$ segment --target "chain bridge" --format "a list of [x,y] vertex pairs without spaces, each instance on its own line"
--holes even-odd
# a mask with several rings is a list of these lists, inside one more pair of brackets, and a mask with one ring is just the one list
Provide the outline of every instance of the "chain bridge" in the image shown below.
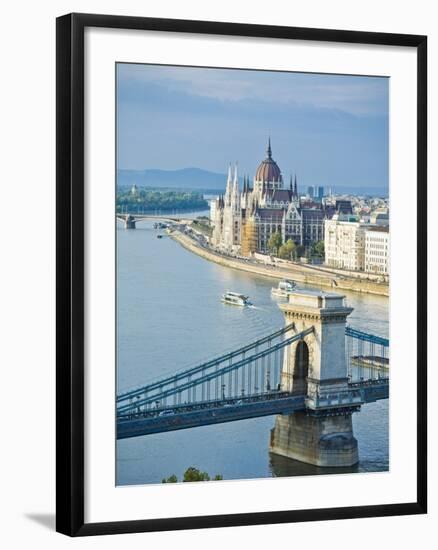
[[302,289],[289,294],[287,303],[278,304],[285,317],[284,327],[232,351],[117,395],[117,438],[121,439],[271,415],[275,415],[275,426],[271,431],[269,448],[270,452],[319,466],[347,466],[359,462],[358,445],[353,433],[352,414],[359,411],[363,405],[389,397],[389,339],[364,332],[347,325],[346,318],[354,310],[345,304],[345,296],[316,290]]
[[297,333],[293,332],[296,324],[290,323],[281,329],[235,350],[189,368],[117,395],[117,428],[118,438],[124,438],[276,414],[289,414],[306,410],[310,413],[323,410],[327,414],[338,414],[342,411],[356,411],[365,403],[387,398],[389,393],[389,379],[388,340],[347,326],[345,330],[346,350],[346,360],[348,368],[348,385],[340,391],[330,393],[325,396],[318,395],[310,396],[298,391],[285,387],[284,380],[293,376],[293,366],[289,356],[284,353],[285,348],[296,342],[301,342],[315,331],[313,326]]

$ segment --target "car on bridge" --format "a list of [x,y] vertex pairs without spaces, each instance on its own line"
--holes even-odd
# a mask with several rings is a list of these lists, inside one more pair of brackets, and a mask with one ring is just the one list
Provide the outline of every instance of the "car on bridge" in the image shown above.
[[174,411],[170,410],[167,410],[160,412],[158,416],[160,417],[173,415],[175,414]]

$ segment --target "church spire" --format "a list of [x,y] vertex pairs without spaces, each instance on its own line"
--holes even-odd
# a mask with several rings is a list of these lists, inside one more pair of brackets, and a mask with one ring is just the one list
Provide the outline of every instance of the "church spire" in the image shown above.
[[239,191],[238,172],[237,166],[237,162],[235,163],[234,172],[233,190],[233,194],[235,195],[238,195]]
[[231,185],[232,178],[231,163],[229,163],[228,172],[227,181],[227,185],[229,184]]
[[229,164],[227,182],[226,186],[225,199],[225,203],[227,203],[228,204],[231,198],[232,188],[232,180],[231,163]]
[[267,152],[267,156],[270,160],[272,158],[272,154],[271,145],[270,137],[269,135],[268,142]]
[[296,198],[298,198],[297,181],[297,177],[295,172],[294,190],[294,194]]

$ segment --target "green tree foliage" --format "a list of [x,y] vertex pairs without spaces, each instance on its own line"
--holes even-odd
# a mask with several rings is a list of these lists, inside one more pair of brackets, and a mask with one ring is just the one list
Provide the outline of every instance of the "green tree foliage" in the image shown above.
[[[207,472],[201,472],[198,468],[191,466],[184,473],[182,482],[206,481],[210,481],[211,478]],[[162,483],[174,483],[179,482],[175,474],[166,479],[162,479]],[[216,481],[223,480],[223,476],[217,473],[212,479]]]
[[282,237],[280,233],[278,232],[274,232],[271,236],[268,241],[268,248],[271,253],[278,254],[278,252],[282,244]]
[[278,256],[283,259],[287,259],[289,258],[286,244],[282,244],[279,249],[278,252]]
[[280,258],[285,259],[292,259],[295,257],[296,249],[297,248],[295,243],[290,239],[288,239],[284,244],[280,246],[279,251],[278,253]]
[[210,222],[209,218],[205,217],[197,217],[193,222],[193,227],[200,231],[206,235],[211,236],[213,232],[213,229],[210,223]]
[[202,472],[196,468],[194,467],[190,467],[185,471],[183,479],[184,482],[201,481],[209,481],[210,477],[207,472]]
[[298,257],[299,258],[304,256],[305,254],[305,247],[303,245],[299,245],[297,246],[296,247],[296,257]]
[[314,242],[312,245],[312,254],[317,257],[324,258],[325,254],[325,248],[324,241],[322,240],[320,241]]
[[162,483],[176,483],[178,480],[176,476],[176,475],[172,474],[174,475],[172,475],[166,479],[164,478],[162,479]]
[[199,210],[208,208],[208,204],[201,193],[193,192],[148,190],[144,188],[138,188],[134,194],[130,189],[123,188],[118,190],[116,204],[117,212],[125,212],[134,213],[149,212],[157,210],[165,211],[174,210]]

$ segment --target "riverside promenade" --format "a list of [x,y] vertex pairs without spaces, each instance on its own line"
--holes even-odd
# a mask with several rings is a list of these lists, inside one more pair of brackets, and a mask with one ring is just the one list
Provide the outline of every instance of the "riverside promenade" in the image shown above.
[[169,236],[188,250],[208,260],[223,266],[248,272],[274,279],[292,279],[298,282],[317,287],[352,291],[384,296],[389,296],[389,284],[374,281],[331,272],[317,267],[297,264],[293,264],[284,267],[267,265],[254,260],[245,260],[220,254],[202,245],[195,239],[177,230],[170,232]]

